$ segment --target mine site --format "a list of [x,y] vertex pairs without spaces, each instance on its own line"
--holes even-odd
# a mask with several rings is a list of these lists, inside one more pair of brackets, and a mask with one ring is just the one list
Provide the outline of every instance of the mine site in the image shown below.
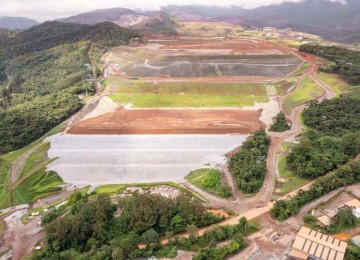
[[[41,259],[116,259],[206,260],[210,259],[253,260],[354,260],[360,257],[360,88],[359,65],[360,58],[355,25],[350,20],[358,21],[356,1],[304,0],[265,5],[248,9],[236,6],[163,6],[159,11],[108,7],[78,14],[17,29],[1,28],[4,18],[0,16],[0,260]],[[324,13],[333,14],[334,10],[342,14],[340,21],[334,17],[324,25]]]
[[[181,37],[153,41],[150,38],[147,44],[136,43],[128,47],[117,47],[104,54],[102,58],[105,63],[104,76],[104,86],[106,93],[96,98],[101,100],[84,115],[71,122],[65,132],[49,139],[51,146],[49,153],[51,158],[59,158],[48,166],[48,170],[54,170],[68,183],[97,184],[151,182],[151,177],[155,182],[180,181],[192,171],[210,165],[221,168],[226,166],[225,154],[240,146],[243,141],[228,141],[233,137],[242,140],[252,132],[268,126],[279,112],[278,96],[284,95],[296,83],[287,81],[285,77],[295,71],[304,62],[289,50],[280,49],[264,41],[247,40],[243,39],[235,40],[212,38],[204,40]],[[119,148],[123,153],[107,152],[103,146],[109,137],[112,141],[115,150]],[[224,144],[216,156],[211,156],[208,149],[216,149],[216,141]],[[201,138],[212,138],[207,147],[192,148],[201,142]],[[79,138],[90,145],[82,147],[73,138]],[[121,147],[122,143],[132,145],[131,151]],[[178,137],[185,145],[179,150],[177,143]],[[144,149],[152,155],[148,159],[143,156]],[[140,140],[146,140],[151,150],[147,149]],[[164,142],[168,145],[165,150],[161,148]],[[178,165],[179,160],[187,166]],[[137,174],[138,178],[128,178]],[[206,158],[199,159],[205,154]]]

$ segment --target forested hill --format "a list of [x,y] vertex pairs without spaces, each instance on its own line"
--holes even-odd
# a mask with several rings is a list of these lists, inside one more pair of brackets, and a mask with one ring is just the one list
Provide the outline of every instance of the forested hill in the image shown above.
[[93,77],[88,52],[90,44],[103,50],[109,47],[126,44],[133,38],[139,36],[134,31],[122,28],[112,23],[104,23],[93,25],[68,24],[57,22],[47,22],[40,25],[19,33],[3,38],[0,45],[0,153],[11,151],[22,147],[37,139],[76,112],[82,107],[82,103],[78,95],[90,94],[94,92]]
[[52,48],[60,45],[74,43],[83,40],[88,40],[94,43],[109,46],[128,44],[129,40],[137,35],[135,31],[124,28],[110,22],[106,22],[94,25],[85,25],[68,23],[54,22],[46,22],[40,25],[24,31],[12,38],[8,39],[5,43],[0,46],[0,51],[1,61],[21,55]]

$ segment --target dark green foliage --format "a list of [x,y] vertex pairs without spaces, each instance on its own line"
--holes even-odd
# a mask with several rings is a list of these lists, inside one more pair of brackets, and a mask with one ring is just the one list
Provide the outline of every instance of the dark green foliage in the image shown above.
[[305,191],[301,190],[295,196],[288,200],[278,200],[275,204],[271,210],[271,214],[273,218],[283,221],[297,213],[301,207],[315,199],[320,197],[331,191],[344,186],[353,184],[360,181],[360,162],[356,162],[349,165],[341,166],[337,169],[330,173],[322,177],[320,177],[310,186],[309,190]]
[[360,248],[356,245],[351,242],[348,246],[345,253],[345,260],[356,260],[360,259]]
[[70,215],[63,218],[56,219],[54,222],[45,226],[47,251],[49,253],[60,252],[72,248],[80,250],[88,250],[92,247],[89,244],[93,243],[97,244],[106,242],[108,238],[108,233],[115,208],[111,203],[109,198],[100,194],[96,200],[82,204],[77,205],[79,208],[78,212],[74,215]]
[[71,116],[82,107],[82,103],[77,96],[81,94],[93,94],[95,90],[93,80],[92,70],[90,66],[90,61],[87,54],[90,44],[97,44],[105,48],[116,45],[126,44],[137,35],[134,31],[122,28],[112,23],[103,23],[91,26],[75,24],[67,24],[56,22],[47,22],[7,38],[0,43],[0,83],[8,79],[10,85],[6,88],[0,89],[0,153],[7,152],[20,148],[39,138],[48,131]]
[[273,124],[270,126],[269,131],[274,132],[283,132],[290,129],[291,128],[287,122],[286,118],[285,113],[281,111],[273,120]]
[[0,152],[6,152],[26,145],[32,141],[40,137],[45,133],[73,114],[82,107],[82,105],[76,96],[68,93],[58,93],[36,98],[30,102],[27,102],[11,107],[0,114]]
[[115,24],[108,22],[101,23],[94,25],[85,25],[68,23],[54,22],[46,22],[42,24],[29,29],[7,40],[0,48],[0,62],[11,59],[15,57],[52,48],[61,45],[75,43],[79,41],[90,41],[97,44],[109,46],[128,44],[131,38],[137,37],[139,35],[134,31],[123,28]]
[[308,126],[324,134],[334,136],[342,136],[347,133],[356,132],[360,131],[360,100],[358,99],[347,97],[342,97],[329,100],[325,100],[320,103],[312,102],[309,108],[304,111],[303,114],[304,123]]
[[257,192],[261,187],[263,183],[264,177],[266,173],[266,160],[269,146],[270,142],[270,138],[266,134],[264,129],[255,132],[244,142],[239,152],[232,156],[230,160],[229,169],[235,178],[237,185],[243,192],[250,193]]
[[122,210],[122,214],[119,223],[121,225],[121,229],[127,232],[129,231],[133,231],[138,234],[141,234],[151,229],[162,235],[169,231],[175,233],[183,232],[186,231],[187,225],[193,224],[198,227],[205,226],[219,221],[220,219],[214,215],[207,213],[201,203],[195,201],[190,203],[191,199],[191,195],[181,195],[175,199],[171,199],[158,195],[152,195],[134,194],[133,196],[121,198],[119,204]]
[[360,84],[360,52],[351,50],[341,47],[334,46],[330,46],[310,45],[307,44],[300,46],[299,50],[308,53],[324,58],[335,63],[334,66],[328,66],[323,69],[327,72],[339,74],[344,80],[351,84]]
[[352,134],[352,133],[344,135],[340,138],[336,138],[320,134],[313,131],[307,131],[302,137],[299,144],[295,145],[291,150],[290,154],[286,158],[287,167],[300,177],[307,178],[315,178],[324,174],[347,162],[358,154],[360,150],[360,134]]
[[[194,224],[186,225],[186,223],[196,223],[201,226],[211,224],[221,219],[209,213],[198,203],[193,201],[186,195],[181,195],[176,199],[170,199],[156,195],[135,194],[130,197],[122,198],[119,203],[122,212],[119,218],[114,217],[115,206],[106,195],[100,195],[94,200],[87,201],[85,196],[76,194],[70,198],[72,205],[71,211],[60,219],[56,217],[63,212],[61,208],[44,215],[43,220],[45,225],[46,239],[46,246],[45,250],[33,254],[32,259],[134,259],[138,257],[150,257],[154,255],[161,257],[175,257],[178,246],[174,243],[161,247],[159,242],[160,234],[157,230],[163,231],[168,230],[173,233],[187,229],[192,225],[196,228]],[[257,229],[249,223],[243,218],[236,227],[221,227],[224,233],[221,237],[229,238],[236,233],[247,234],[253,232]],[[147,247],[142,251],[138,249],[138,243],[144,243]],[[175,226],[168,223],[172,221],[185,226]],[[205,240],[193,237],[192,239],[197,239],[205,244]],[[220,232],[209,233],[209,236],[214,236]]]

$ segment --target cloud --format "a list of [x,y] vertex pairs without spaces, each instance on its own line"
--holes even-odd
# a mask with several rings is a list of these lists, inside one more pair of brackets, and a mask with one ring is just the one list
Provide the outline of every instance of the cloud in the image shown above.
[[[204,0],[124,0],[0,0],[1,2],[0,16],[22,16],[35,19],[41,21],[50,20],[69,16],[97,9],[116,7],[121,7],[134,9],[137,8],[143,10],[157,10],[161,7],[169,4],[182,5],[192,4],[205,5],[232,6],[232,5],[239,6],[246,8],[253,8],[266,5],[275,4],[279,4],[286,1],[286,0]],[[299,2],[304,0],[287,0],[290,2]],[[333,1],[346,1],[344,0],[330,0]]]

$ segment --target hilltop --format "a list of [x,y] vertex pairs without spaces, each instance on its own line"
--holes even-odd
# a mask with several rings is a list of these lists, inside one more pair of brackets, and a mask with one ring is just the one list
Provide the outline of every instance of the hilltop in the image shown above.
[[31,27],[39,24],[38,22],[32,19],[27,18],[23,17],[0,17],[0,28],[12,30],[17,29],[27,29]]

